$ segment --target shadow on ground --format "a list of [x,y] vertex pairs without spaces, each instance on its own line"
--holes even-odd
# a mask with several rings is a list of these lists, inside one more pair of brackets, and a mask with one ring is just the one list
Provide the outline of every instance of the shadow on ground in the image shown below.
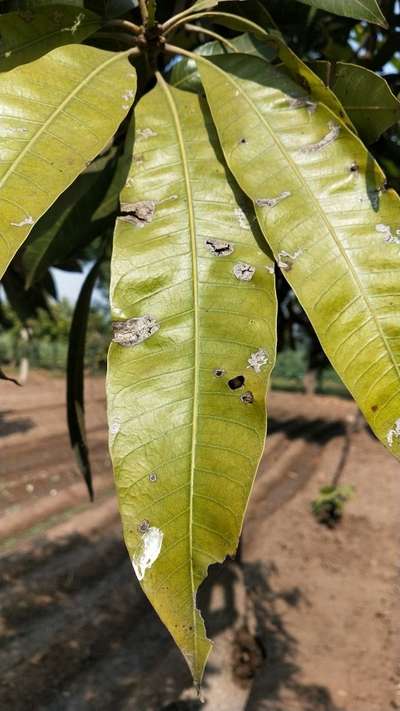
[[[23,711],[33,708],[44,708],[48,711],[110,711],[126,711],[140,708],[149,711],[193,711],[202,707],[197,700],[179,701],[182,691],[191,687],[191,681],[184,662],[165,629],[148,603],[134,577],[122,543],[116,536],[103,536],[96,539],[75,536],[60,544],[42,544],[22,553],[3,556],[0,595],[4,631],[0,651],[0,707]],[[280,702],[281,695],[288,690],[301,702],[302,711],[338,711],[325,688],[301,684],[299,677],[301,671],[295,640],[288,632],[279,609],[280,600],[293,607],[307,603],[299,589],[277,590],[274,579],[277,572],[275,566],[228,561],[222,566],[212,566],[208,580],[199,592],[199,602],[205,617],[209,634],[214,638],[228,629],[234,630],[230,664],[235,683],[248,689],[248,701],[244,711],[289,711]],[[215,654],[211,659],[204,689],[207,698],[208,680],[217,673],[222,663]],[[223,604],[216,610],[210,605],[216,585],[222,592]],[[238,607],[238,593],[245,599],[244,611]]]

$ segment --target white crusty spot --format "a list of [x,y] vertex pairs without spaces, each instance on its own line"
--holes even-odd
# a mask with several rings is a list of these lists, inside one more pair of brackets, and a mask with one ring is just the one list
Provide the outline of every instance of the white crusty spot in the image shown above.
[[141,536],[141,541],[131,560],[135,573],[139,581],[143,580],[145,573],[145,571],[151,567],[158,557],[160,553],[164,534],[161,530],[155,527],[151,527]]
[[247,263],[243,262],[238,262],[240,263],[235,264],[233,269],[233,273],[236,278],[241,281],[249,281],[253,278],[255,271],[255,267]]
[[67,27],[62,29],[63,32],[70,32],[73,34],[75,34],[80,25],[85,18],[85,14],[83,13],[79,13],[76,17],[74,22],[72,26],[71,27]]
[[260,348],[259,350],[251,354],[250,358],[248,360],[248,368],[252,368],[256,373],[260,373],[263,366],[267,365],[269,361],[269,357],[265,349]]
[[396,230],[394,235],[390,226],[381,223],[381,224],[376,225],[376,232],[380,233],[384,235],[384,242],[391,243],[400,244],[400,229]]
[[275,272],[275,265],[273,264],[271,265],[266,265],[266,267],[265,267],[268,272],[273,275]]
[[126,101],[134,100],[135,94],[134,90],[130,89],[129,89],[123,94],[122,98]]
[[333,122],[329,122],[328,126],[329,130],[328,133],[317,142],[306,145],[301,148],[301,152],[308,153],[316,152],[324,148],[337,139],[340,133],[340,126]]
[[120,422],[116,420],[117,421],[112,422],[110,427],[110,431],[112,434],[116,434],[119,432],[120,428]]
[[278,204],[283,200],[291,196],[291,193],[288,191],[284,191],[280,193],[275,197],[271,198],[260,198],[255,200],[256,207],[274,207]]
[[394,438],[398,439],[399,437],[400,439],[400,419],[399,417],[394,424],[393,428],[391,428],[387,434],[387,442],[390,449],[393,445]]
[[285,271],[291,271],[293,264],[297,258],[302,254],[301,249],[291,254],[286,251],[280,251],[277,256],[277,263],[280,268]]
[[4,57],[6,58],[8,58],[12,55],[12,51],[7,51],[4,53]]
[[13,226],[18,227],[22,227],[35,224],[34,223],[34,220],[32,216],[28,216],[22,220],[18,223],[14,222],[10,223],[12,227]]
[[238,220],[240,227],[243,229],[249,230],[250,228],[246,215],[242,208],[238,207],[236,207],[234,212],[235,216]]

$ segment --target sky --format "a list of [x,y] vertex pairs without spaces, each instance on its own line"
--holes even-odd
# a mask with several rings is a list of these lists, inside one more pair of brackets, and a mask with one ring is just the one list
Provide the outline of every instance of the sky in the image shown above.
[[55,281],[58,294],[60,300],[66,298],[71,304],[75,304],[76,301],[85,276],[90,268],[89,264],[81,273],[69,272],[58,269],[52,269],[52,274]]

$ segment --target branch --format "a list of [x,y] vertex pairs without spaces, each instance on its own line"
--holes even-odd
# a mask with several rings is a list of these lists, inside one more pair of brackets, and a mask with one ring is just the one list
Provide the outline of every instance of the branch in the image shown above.
[[188,31],[195,32],[212,37],[221,43],[225,45],[234,52],[239,53],[236,47],[224,37],[215,32],[196,25],[190,23],[186,23],[184,28]]

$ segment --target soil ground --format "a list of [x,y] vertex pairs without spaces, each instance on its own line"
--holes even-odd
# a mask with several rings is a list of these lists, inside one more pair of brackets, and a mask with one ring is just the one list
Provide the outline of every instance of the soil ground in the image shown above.
[[87,381],[88,429],[93,461],[96,502],[90,505],[70,453],[64,413],[64,381],[34,372],[24,389],[5,382],[1,387],[0,422],[0,527],[1,577],[0,708],[6,711],[181,711],[202,708],[218,711],[389,711],[400,707],[398,624],[399,500],[399,465],[374,439],[364,426],[350,435],[350,449],[339,481],[356,487],[340,525],[332,530],[320,525],[310,513],[310,503],[337,472],[356,413],[354,402],[337,398],[272,392],[269,407],[270,432],[253,493],[242,538],[241,559],[213,568],[198,598],[215,645],[204,682],[205,706],[197,700],[182,658],[140,590],[121,540],[105,434],[104,384],[101,378]]

